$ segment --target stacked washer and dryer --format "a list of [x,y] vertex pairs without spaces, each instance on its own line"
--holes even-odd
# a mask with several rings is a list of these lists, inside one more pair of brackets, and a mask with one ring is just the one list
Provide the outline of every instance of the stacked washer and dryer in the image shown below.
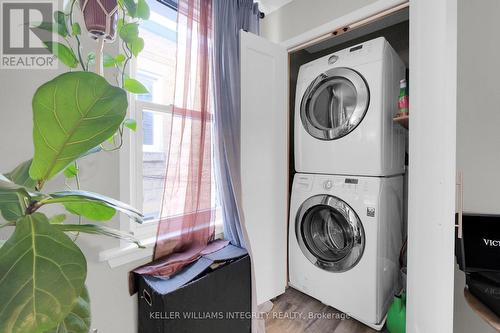
[[381,37],[315,60],[300,67],[296,91],[294,142],[296,172],[293,183],[290,210],[289,245],[289,277],[291,286],[331,306],[376,329],[382,328],[387,310],[398,285],[399,266],[398,258],[402,243],[403,227],[403,175],[405,171],[405,131],[393,123],[392,116],[396,113],[400,79],[405,78],[405,65],[385,39]]

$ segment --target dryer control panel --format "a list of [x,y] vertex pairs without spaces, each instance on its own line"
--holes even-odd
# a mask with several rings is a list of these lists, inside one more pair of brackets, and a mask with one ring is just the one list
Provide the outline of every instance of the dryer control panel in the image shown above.
[[328,65],[333,65],[340,60],[344,60],[350,58],[356,57],[363,56],[371,52],[372,46],[370,41],[364,43],[356,45],[346,49],[340,51],[323,58],[326,58]]

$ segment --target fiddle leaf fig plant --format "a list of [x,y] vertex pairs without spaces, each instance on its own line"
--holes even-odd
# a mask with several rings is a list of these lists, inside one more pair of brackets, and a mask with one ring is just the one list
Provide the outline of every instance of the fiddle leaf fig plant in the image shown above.
[[[144,47],[144,41],[139,35],[139,24],[150,16],[149,8],[145,0],[117,0],[121,16],[117,28],[121,50],[116,57],[105,56],[106,68],[114,73],[115,86],[101,76],[90,71],[98,58],[93,51],[85,53],[81,46],[82,28],[73,18],[77,0],[70,0],[69,12],[56,11],[53,22],[42,22],[38,28],[56,32],[63,43],[47,40],[44,45],[70,70],[41,85],[35,92],[32,101],[34,157],[0,175],[0,229],[11,229],[10,238],[0,241],[0,333],[88,333],[91,327],[90,300],[85,284],[87,269],[85,256],[75,242],[80,233],[112,237],[141,244],[129,234],[104,226],[103,222],[112,219],[118,212],[128,215],[133,222],[142,223],[143,217],[141,213],[129,205],[106,196],[81,189],[79,160],[91,154],[117,150],[123,145],[124,130],[136,130],[137,122],[126,118],[128,103],[128,93],[148,93],[147,89],[138,81],[128,76],[127,67],[133,57],[137,57]],[[58,176],[64,177],[66,188],[49,194],[44,189],[46,184]],[[44,207],[56,205],[67,212],[48,216],[44,211]],[[67,216],[75,215],[78,223]]]
[[61,75],[41,86],[35,93],[32,104],[34,126],[33,131],[35,151],[33,161],[29,170],[29,175],[33,179],[43,182],[50,179],[87,151],[101,143],[115,133],[120,124],[124,121],[128,104],[126,92],[118,87],[111,86],[103,77],[90,72],[70,72]]
[[83,290],[87,269],[84,255],[71,239],[62,232],[51,226],[46,216],[40,213],[34,213],[22,217],[16,221],[16,227],[14,233],[1,248],[0,261],[0,288],[4,302],[0,302],[0,326],[3,332],[42,332],[52,328],[62,321],[73,308],[75,300],[79,297]]
[[83,288],[82,292],[70,312],[63,321],[59,323],[56,327],[46,333],[61,333],[84,332],[89,332],[90,330],[91,319],[90,316],[90,300],[87,289]]

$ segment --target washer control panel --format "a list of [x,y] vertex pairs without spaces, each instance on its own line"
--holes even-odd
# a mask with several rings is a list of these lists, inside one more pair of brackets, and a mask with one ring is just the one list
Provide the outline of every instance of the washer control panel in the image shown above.
[[[315,181],[318,187],[326,191],[332,191],[332,190],[353,192],[357,193],[359,190],[363,190],[366,184],[362,179],[355,177],[330,176],[329,176],[318,176]],[[299,177],[299,181],[296,182],[298,183],[304,182]]]
[[342,186],[345,190],[355,192],[357,192],[359,181],[359,179],[358,178],[348,177],[350,178],[345,178],[343,183]]
[[329,190],[332,189],[333,185],[333,184],[332,180],[326,180],[325,182],[324,180],[323,186],[325,190]]
[[301,175],[296,175],[294,182],[294,188],[299,189],[306,191],[312,190],[311,189],[313,182],[313,175],[303,174]]

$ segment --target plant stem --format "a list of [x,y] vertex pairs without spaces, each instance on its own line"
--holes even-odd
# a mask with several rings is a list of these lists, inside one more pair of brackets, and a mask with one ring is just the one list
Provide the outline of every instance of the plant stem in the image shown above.
[[[121,73],[122,89],[124,86],[125,77],[126,73],[128,64],[132,58],[132,53],[128,45],[125,41],[122,41],[122,48],[126,56],[126,60],[124,62],[123,67],[121,71]],[[125,25],[126,21],[125,22],[126,13],[124,9],[122,7],[122,24]]]
[[126,74],[128,64],[130,61],[132,57],[131,51],[130,50],[126,42],[124,42],[123,41],[122,46],[126,55],[126,59],[124,62],[122,72],[122,87],[124,87],[125,76]]
[[14,226],[17,224],[14,222],[7,222],[9,223],[1,224],[0,225],[0,229],[5,228],[3,227]]
[[102,143],[100,146],[103,151],[110,152],[116,151],[121,149],[124,143],[123,137],[124,125],[122,124],[119,129],[118,131],[120,139],[120,143],[116,146],[110,149],[104,147],[104,146]]
[[76,171],[77,171],[75,177],[77,189],[79,190],[81,189],[80,186],[79,173],[78,160],[74,160],[76,161],[74,162]]
[[[75,160],[76,173],[75,179],[77,188],[79,190],[81,189],[80,186],[79,171],[78,160]],[[82,222],[82,218],[79,214],[78,219],[78,223],[80,226]],[[77,232],[73,240],[74,241],[76,241],[78,238],[80,233],[78,232]]]
[[45,204],[43,200],[37,202],[35,201],[33,202],[27,207],[26,212],[27,215],[30,215],[34,213]]
[[[81,50],[81,42],[78,35],[75,34],[74,37],[75,36],[77,43],[77,50],[79,61],[81,66],[84,71],[88,71],[88,67],[86,67],[82,57]],[[71,28],[72,35],[73,33],[73,18],[74,6],[76,2],[76,0],[72,0],[69,16]]]
[[43,180],[39,180],[37,183],[36,189],[37,191],[41,191],[45,183],[45,181]]

